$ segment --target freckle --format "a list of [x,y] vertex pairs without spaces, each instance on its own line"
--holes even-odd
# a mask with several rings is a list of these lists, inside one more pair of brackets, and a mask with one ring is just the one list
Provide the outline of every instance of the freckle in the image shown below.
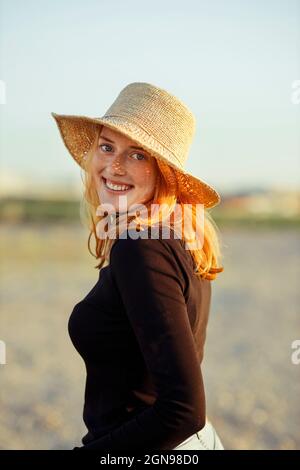
[[114,165],[115,168],[118,169],[120,168],[120,163],[119,162],[115,162]]

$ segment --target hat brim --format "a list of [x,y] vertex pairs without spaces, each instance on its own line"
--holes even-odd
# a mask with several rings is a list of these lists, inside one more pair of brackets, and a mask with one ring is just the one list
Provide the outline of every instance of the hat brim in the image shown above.
[[102,125],[106,126],[116,131],[121,133],[135,142],[151,155],[169,165],[174,169],[178,184],[178,191],[180,195],[180,200],[185,203],[196,203],[203,204],[205,208],[212,208],[220,203],[221,197],[215,189],[203,180],[186,171],[172,153],[158,142],[145,131],[138,126],[125,120],[120,117],[100,118],[92,118],[87,116],[75,115],[60,115],[52,112],[51,114],[56,122],[61,136],[66,147],[73,158],[80,166],[81,168],[85,169],[84,158],[91,146],[95,138],[97,128]]

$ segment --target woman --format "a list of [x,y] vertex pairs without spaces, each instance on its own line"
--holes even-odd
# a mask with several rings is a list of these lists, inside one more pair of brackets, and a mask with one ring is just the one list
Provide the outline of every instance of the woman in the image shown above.
[[94,234],[96,245],[96,257],[101,262],[96,266],[100,271],[98,281],[84,299],[75,305],[69,320],[69,333],[75,347],[84,360],[87,370],[83,416],[88,432],[82,439],[83,446],[73,448],[77,450],[128,451],[142,451],[182,449],[223,449],[220,439],[206,416],[205,397],[201,368],[211,294],[211,282],[223,268],[218,266],[219,248],[217,229],[206,209],[219,204],[220,196],[212,187],[184,170],[184,165],[195,130],[195,118],[184,103],[163,89],[148,83],[134,82],[124,88],[102,118],[53,114],[64,142],[72,156],[84,171],[85,195],[84,202],[90,233],[88,245],[90,253],[90,239]]

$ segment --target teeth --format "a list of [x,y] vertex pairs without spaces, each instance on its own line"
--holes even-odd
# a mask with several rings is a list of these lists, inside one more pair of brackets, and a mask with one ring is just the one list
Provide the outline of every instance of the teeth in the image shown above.
[[126,190],[130,188],[130,186],[122,185],[123,186],[119,185],[115,185],[111,183],[110,183],[107,179],[105,183],[106,185],[109,189],[118,190]]

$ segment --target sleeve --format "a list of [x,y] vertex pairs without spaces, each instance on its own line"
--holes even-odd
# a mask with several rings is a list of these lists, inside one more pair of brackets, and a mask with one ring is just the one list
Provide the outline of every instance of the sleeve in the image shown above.
[[140,349],[156,390],[157,396],[155,403],[106,435],[80,448],[110,451],[119,450],[136,451],[167,450],[172,449],[192,434],[205,426],[205,397],[201,369],[198,360],[184,296],[185,280],[175,256],[165,240],[159,239],[133,239],[129,237],[117,240],[111,251],[111,266],[113,278],[120,294],[130,323],[136,336]]

